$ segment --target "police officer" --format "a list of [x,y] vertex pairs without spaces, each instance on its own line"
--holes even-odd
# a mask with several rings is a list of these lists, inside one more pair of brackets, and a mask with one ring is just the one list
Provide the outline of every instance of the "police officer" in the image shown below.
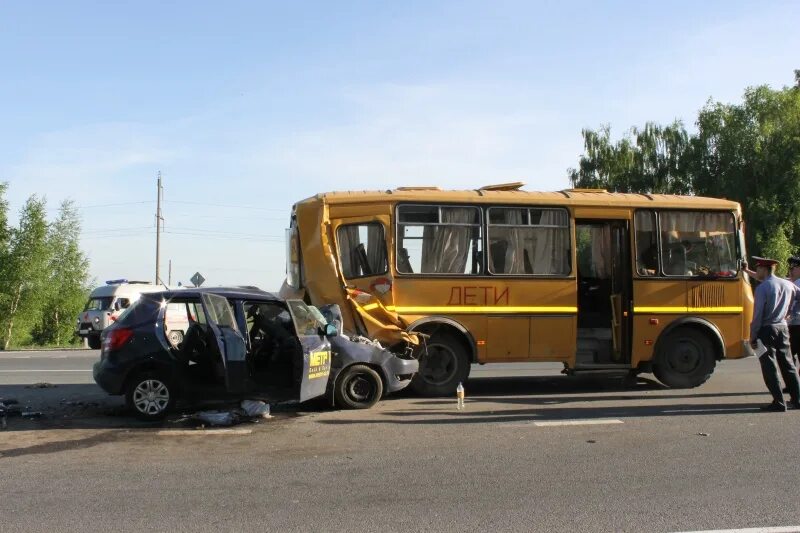
[[[800,290],[798,290],[795,297],[793,310],[788,318],[791,350],[794,358],[794,362],[796,367],[798,366],[798,359],[800,356]],[[800,289],[800,257],[793,256],[788,259],[788,275],[790,280]]]
[[773,397],[773,401],[760,409],[767,411],[785,412],[786,406],[778,376],[779,369],[787,386],[791,399],[791,408],[800,409],[800,381],[792,358],[786,317],[794,303],[797,287],[789,281],[773,275],[778,261],[754,256],[757,277],[761,282],[755,292],[754,314],[750,330],[750,340],[752,348],[756,348],[759,339],[767,349],[759,358],[765,383]]

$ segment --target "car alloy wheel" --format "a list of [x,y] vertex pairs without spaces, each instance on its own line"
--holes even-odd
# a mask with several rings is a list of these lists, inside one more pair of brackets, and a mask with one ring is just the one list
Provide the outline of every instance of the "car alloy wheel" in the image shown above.
[[143,414],[149,416],[155,416],[163,412],[169,404],[170,398],[169,390],[165,384],[159,380],[155,379],[148,379],[140,382],[133,391],[133,404],[138,411]]

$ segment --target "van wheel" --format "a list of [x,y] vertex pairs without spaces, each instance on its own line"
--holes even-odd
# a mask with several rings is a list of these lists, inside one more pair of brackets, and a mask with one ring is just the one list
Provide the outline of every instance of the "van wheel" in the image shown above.
[[383,382],[379,374],[373,369],[365,365],[356,364],[348,367],[342,371],[337,380],[334,390],[335,405],[351,409],[366,409],[375,405],[383,395]]
[[161,372],[155,371],[147,371],[137,375],[127,383],[125,396],[128,409],[141,420],[149,421],[162,420],[173,407],[175,403],[175,389],[170,379]]
[[[430,337],[427,342],[422,344],[422,350],[419,360],[419,370],[412,380],[411,386],[414,391],[425,396],[440,396],[454,394],[459,383],[465,382],[470,372],[470,364],[465,344],[452,334],[444,333],[436,333]],[[427,343],[427,354],[424,352]]]
[[671,388],[682,389],[697,387],[709,379],[716,365],[715,353],[711,342],[707,336],[693,329],[687,328],[680,328],[670,333],[660,342],[653,369],[653,373],[659,381]]
[[102,348],[101,347],[101,338],[98,336],[88,336],[87,341],[89,348],[94,350]]

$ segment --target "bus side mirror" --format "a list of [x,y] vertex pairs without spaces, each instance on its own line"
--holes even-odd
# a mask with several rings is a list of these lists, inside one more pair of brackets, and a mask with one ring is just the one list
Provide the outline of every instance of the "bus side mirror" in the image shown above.
[[120,300],[116,300],[115,302],[114,300],[113,308],[116,312],[117,311],[121,310],[122,306],[121,307],[121,302]]

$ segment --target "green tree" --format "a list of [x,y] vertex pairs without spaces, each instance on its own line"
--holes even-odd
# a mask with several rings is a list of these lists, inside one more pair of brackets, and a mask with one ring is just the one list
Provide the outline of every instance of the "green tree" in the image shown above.
[[800,88],[796,87],[773,90],[766,86],[746,89],[742,104],[708,103],[699,113],[697,124],[698,132],[692,139],[694,188],[698,194],[732,199],[741,203],[748,228],[747,234],[748,248],[756,254],[770,256],[783,261],[796,249],[791,243],[800,239],[800,211],[796,207],[800,201]]
[[74,340],[74,321],[85,302],[88,293],[89,263],[85,255],[80,248],[79,238],[81,229],[81,221],[73,201],[67,200],[61,204],[57,218],[50,226],[47,237],[47,244],[49,255],[48,280],[42,293],[42,309],[40,323],[33,329],[33,339],[38,344],[51,344],[60,345]]
[[578,168],[569,168],[568,173],[573,187],[590,188],[601,188],[616,192],[630,192],[687,194],[691,192],[691,184],[688,171],[691,160],[687,151],[689,144],[689,136],[681,123],[677,121],[669,125],[663,126],[647,122],[643,129],[632,128],[616,143],[612,142],[610,127],[606,125],[596,131],[588,129],[583,130],[585,154],[580,157]]
[[19,227],[11,231],[2,280],[0,280],[0,293],[7,295],[0,304],[0,341],[4,349],[8,349],[11,344],[23,339],[37,321],[42,308],[41,299],[46,282],[49,257],[47,241],[46,201],[34,195],[30,197],[22,209],[20,214]]
[[578,167],[567,169],[572,186],[600,188],[621,192],[692,194],[732,199],[741,203],[747,226],[748,251],[757,255],[767,255],[783,261],[798,248],[796,244],[800,238],[800,172],[800,69],[795,74],[795,86],[776,90],[763,86],[746,89],[741,104],[726,104],[710,101],[698,112],[696,133],[689,136],[679,121],[663,127],[648,122],[643,129],[633,128],[616,143],[611,140],[609,126],[583,131],[585,152],[579,159]]

